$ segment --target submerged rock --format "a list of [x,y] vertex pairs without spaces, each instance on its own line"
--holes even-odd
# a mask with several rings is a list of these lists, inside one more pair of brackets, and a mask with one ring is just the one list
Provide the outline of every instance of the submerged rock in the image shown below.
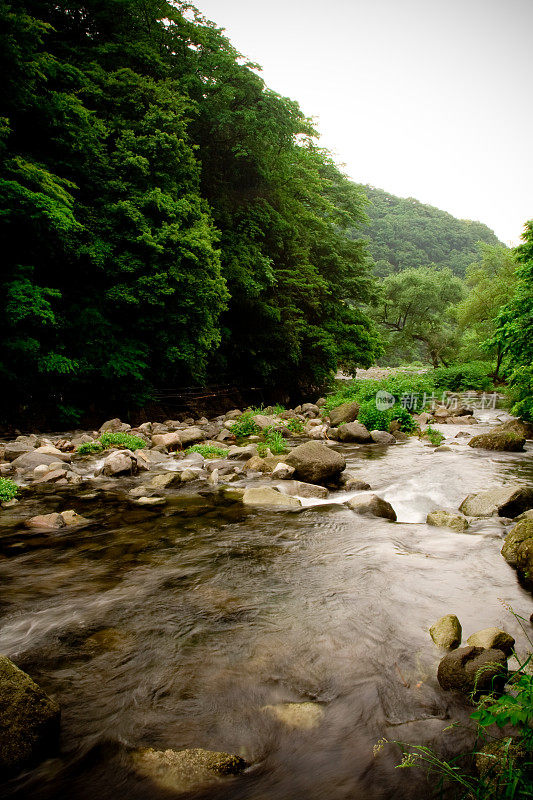
[[429,630],[430,635],[435,644],[439,647],[445,649],[454,649],[460,646],[462,635],[462,630],[461,625],[457,616],[449,614],[439,619]]
[[284,703],[264,706],[262,710],[273,716],[290,728],[305,730],[310,730],[319,726],[324,716],[324,710],[322,706],[317,703],[311,702],[304,702],[300,703]]
[[496,627],[491,627],[481,630],[471,635],[467,640],[468,645],[478,647],[482,647],[486,649],[495,649],[500,650],[509,656],[515,644],[515,639],[508,633]]
[[467,529],[469,525],[467,519],[463,516],[442,510],[436,510],[428,514],[426,520],[427,524],[438,527],[446,527],[459,532]]
[[295,469],[295,478],[310,483],[321,483],[328,480],[337,478],[345,468],[346,462],[344,457],[323,443],[317,441],[313,441],[297,446],[288,455],[283,457],[283,461]]
[[391,521],[396,521],[397,517],[395,512],[391,504],[376,495],[373,495],[362,498],[353,498],[344,503],[354,511],[360,514],[368,514],[377,517],[387,518]]
[[469,646],[454,650],[443,658],[439,664],[437,677],[439,683],[443,689],[460,691],[467,694],[480,691],[500,688],[504,685],[507,673],[507,656],[499,649],[486,649],[474,646]]
[[58,744],[60,720],[60,708],[29,676],[17,667],[6,656],[0,656],[0,778],[4,779],[33,764],[52,753]]
[[251,487],[244,490],[242,500],[245,505],[272,506],[290,508],[297,508],[301,507],[301,503],[299,499],[286,495],[271,487]]
[[487,490],[469,495],[461,504],[460,511],[467,516],[486,517],[496,514],[500,516],[513,518],[533,507],[533,488],[512,484],[503,487]]
[[160,787],[171,792],[184,792],[193,790],[206,784],[215,782],[223,776],[236,775],[243,772],[248,765],[243,759],[238,756],[222,752],[217,752],[200,749],[188,749],[180,751],[171,750],[157,751],[151,748],[137,750],[132,755],[132,760],[137,773],[150,779]]

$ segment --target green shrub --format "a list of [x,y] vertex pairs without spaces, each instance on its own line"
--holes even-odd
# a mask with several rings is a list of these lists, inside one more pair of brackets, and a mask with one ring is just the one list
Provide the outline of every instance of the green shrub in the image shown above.
[[132,434],[121,432],[105,432],[100,437],[100,443],[104,448],[111,447],[122,447],[131,450],[142,449],[147,447],[146,442],[141,438]]
[[15,498],[19,490],[17,484],[13,481],[4,477],[0,477],[0,502],[5,502]]
[[528,421],[533,421],[533,366],[521,366],[512,372],[509,378],[509,385],[507,391],[509,400],[511,404],[511,413]]
[[305,429],[305,425],[303,421],[297,418],[290,418],[287,424],[287,428],[290,432],[295,434],[299,434],[303,433]]
[[271,428],[267,428],[264,432],[265,438],[265,442],[272,454],[276,455],[285,453],[287,450],[282,433]]
[[433,446],[439,446],[445,438],[442,433],[428,426],[423,433],[422,436],[430,441]]
[[489,391],[493,388],[493,381],[489,374],[493,369],[493,365],[489,362],[468,362],[470,363],[456,364],[446,367],[440,367],[435,369],[429,373],[437,389],[456,392],[472,390]]
[[396,404],[391,410],[391,421],[395,420],[399,422],[401,430],[407,433],[412,433],[418,428],[417,423],[411,414],[406,408],[399,404]]
[[381,412],[377,407],[374,399],[362,403],[357,417],[357,421],[366,426],[368,430],[377,430],[388,431],[392,417],[390,409]]
[[222,458],[227,457],[227,449],[217,447],[213,445],[205,445],[197,444],[199,445],[194,445],[187,448],[186,453],[198,453],[207,459]]
[[231,428],[231,432],[238,438],[242,438],[251,435],[255,435],[261,432],[261,430],[254,420],[254,412],[251,410],[243,413],[234,423]]
[[78,446],[75,452],[80,455],[86,455],[103,451],[103,445],[99,442],[90,442],[84,443]]

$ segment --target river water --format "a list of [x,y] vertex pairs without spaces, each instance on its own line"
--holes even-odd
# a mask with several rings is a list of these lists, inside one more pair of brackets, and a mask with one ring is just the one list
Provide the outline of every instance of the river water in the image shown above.
[[[433,796],[422,771],[398,769],[399,749],[388,745],[375,757],[372,748],[381,737],[433,746],[450,756],[471,745],[467,706],[461,698],[440,689],[435,676],[440,653],[429,638],[428,627],[442,615],[455,612],[462,622],[464,638],[485,626],[502,626],[516,637],[519,650],[528,643],[506,604],[527,619],[532,611],[531,599],[499,552],[506,529],[499,519],[477,520],[464,534],[425,525],[425,516],[433,508],[455,509],[469,492],[509,483],[529,483],[533,477],[532,453],[490,453],[473,450],[457,438],[452,451],[437,453],[416,438],[392,447],[339,445],[353,470],[396,508],[398,523],[358,515],[340,504],[349,496],[341,493],[297,511],[246,509],[210,496],[181,497],[160,510],[132,508],[117,488],[86,502],[69,486],[61,496],[56,488],[25,504],[25,516],[72,507],[94,521],[88,528],[45,533],[23,529],[20,512],[3,515],[0,532],[0,649],[59,701],[62,709],[61,754],[3,786],[4,797],[160,800],[177,796],[133,772],[129,754],[133,748],[178,749],[198,747],[240,754],[253,766],[244,774],[198,792],[193,796],[218,800],[416,800]],[[318,726],[307,730],[291,728],[264,710],[265,705],[310,701],[320,704],[323,714]],[[483,426],[439,426],[451,441],[458,431],[480,432]],[[456,719],[468,726],[442,732]]]

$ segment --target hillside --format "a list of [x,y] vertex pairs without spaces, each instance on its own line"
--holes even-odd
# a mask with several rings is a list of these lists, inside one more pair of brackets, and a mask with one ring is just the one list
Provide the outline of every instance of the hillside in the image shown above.
[[409,268],[434,264],[441,267],[450,267],[456,275],[463,277],[467,266],[478,258],[477,242],[481,241],[491,245],[502,244],[492,230],[480,222],[459,219],[444,211],[422,203],[413,198],[401,198],[369,185],[359,185],[371,201],[365,210],[372,223],[363,230],[370,240],[369,249],[376,262],[376,275],[383,276]]

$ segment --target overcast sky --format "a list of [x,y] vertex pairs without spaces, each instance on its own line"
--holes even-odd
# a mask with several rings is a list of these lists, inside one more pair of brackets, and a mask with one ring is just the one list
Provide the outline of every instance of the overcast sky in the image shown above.
[[263,77],[270,88],[299,102],[306,115],[314,117],[322,136],[322,144],[332,151],[350,177],[404,197],[411,196],[463,218],[480,220],[490,226],[505,243],[517,244],[525,221],[533,217],[533,73],[533,0],[280,0],[196,0],[201,12],[219,25],[242,53],[263,66]]

